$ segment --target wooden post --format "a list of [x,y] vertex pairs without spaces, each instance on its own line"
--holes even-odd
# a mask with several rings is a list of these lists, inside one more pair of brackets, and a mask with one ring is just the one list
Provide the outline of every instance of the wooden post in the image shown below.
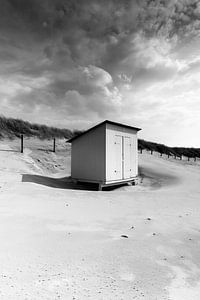
[[162,152],[160,152],[160,156],[162,156]]
[[56,139],[54,137],[53,142],[53,152],[56,152]]
[[170,155],[168,153],[168,159]]
[[188,155],[188,157],[188,162],[190,159]]
[[151,156],[153,154],[153,150],[151,150]]
[[21,134],[21,153],[23,153],[23,134]]
[[194,161],[196,161],[196,157],[194,157]]
[[142,148],[140,148],[140,152],[142,155]]

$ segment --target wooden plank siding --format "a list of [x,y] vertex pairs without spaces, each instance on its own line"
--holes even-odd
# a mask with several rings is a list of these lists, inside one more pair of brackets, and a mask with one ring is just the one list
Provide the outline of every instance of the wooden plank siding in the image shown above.
[[72,168],[72,178],[80,180],[97,181],[105,181],[105,124],[101,125],[103,126],[98,127],[77,139],[73,141],[72,146],[72,160],[71,164]]
[[[138,162],[137,139],[137,131],[133,129],[124,128],[121,126],[106,124],[106,176],[105,181],[108,182],[122,179],[122,180],[136,177],[138,174]],[[123,148],[121,152],[126,152],[122,154],[118,151],[118,155],[116,152],[117,146],[120,147],[120,144]],[[121,170],[121,178],[119,178],[119,164],[122,164],[123,172]],[[117,170],[116,167],[116,158],[117,160]],[[121,142],[119,141],[121,136]],[[128,154],[131,157],[127,157]],[[122,155],[122,158],[119,156]],[[129,149],[126,147],[130,147]],[[131,164],[128,166],[127,164]],[[117,145],[116,143],[117,140]]]

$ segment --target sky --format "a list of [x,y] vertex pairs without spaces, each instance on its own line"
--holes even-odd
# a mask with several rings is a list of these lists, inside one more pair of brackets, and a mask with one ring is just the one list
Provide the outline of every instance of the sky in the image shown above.
[[138,136],[147,140],[163,143],[172,146],[181,146],[200,147],[200,0],[1,0],[0,19],[0,114],[9,117],[19,118],[32,122],[72,129],[86,129],[106,119],[142,128]]

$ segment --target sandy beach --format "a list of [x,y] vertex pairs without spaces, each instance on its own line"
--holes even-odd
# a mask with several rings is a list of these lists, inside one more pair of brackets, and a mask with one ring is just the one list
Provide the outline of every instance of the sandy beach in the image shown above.
[[[70,146],[63,141],[59,141],[57,153],[53,153],[44,146],[45,142],[38,141],[27,143],[23,154],[17,152],[19,141],[3,140],[0,144],[0,299],[5,300],[23,299],[32,300],[44,299],[109,300],[113,299],[122,300],[136,299],[155,300],[199,300],[200,288],[200,162],[182,161],[144,152],[139,155],[140,178],[138,186],[125,186],[108,191],[97,191],[78,188],[69,182],[70,170]],[[39,143],[44,147],[40,150]]]

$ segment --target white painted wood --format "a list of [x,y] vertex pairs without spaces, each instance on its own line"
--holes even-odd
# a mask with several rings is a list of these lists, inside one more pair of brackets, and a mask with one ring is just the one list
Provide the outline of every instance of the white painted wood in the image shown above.
[[114,166],[113,164],[112,173],[114,174],[110,175],[116,180],[122,179],[123,174],[122,173],[122,136],[120,135],[115,135],[114,138],[114,150],[113,154],[114,160],[113,159]]
[[98,181],[105,181],[105,125],[103,125],[74,140],[72,143],[71,174],[72,178],[79,180]]
[[72,178],[81,181],[96,182],[102,185],[111,183],[127,181],[136,178],[138,174],[138,162],[137,139],[137,130],[125,127],[122,125],[116,125],[108,123],[103,123],[103,124],[77,138],[72,141],[72,160],[71,164],[72,174]]
[[[126,179],[135,178],[138,174],[138,162],[137,139],[137,131],[133,129],[126,128],[121,126],[115,126],[110,124],[106,124],[106,177],[105,181],[109,183],[109,182],[121,179],[121,180]],[[123,160],[116,155],[116,151],[114,146],[116,135],[122,138],[122,146]],[[115,174],[116,165],[118,166],[118,170],[121,163],[121,168],[123,172]],[[121,176],[118,175],[121,174]]]
[[133,135],[132,137],[131,144],[131,177],[134,177],[138,175],[138,146],[137,135]]
[[131,141],[131,137],[124,136],[123,139],[123,144],[124,160],[123,175],[123,179],[126,179],[131,178],[131,156],[135,153],[132,153]]

